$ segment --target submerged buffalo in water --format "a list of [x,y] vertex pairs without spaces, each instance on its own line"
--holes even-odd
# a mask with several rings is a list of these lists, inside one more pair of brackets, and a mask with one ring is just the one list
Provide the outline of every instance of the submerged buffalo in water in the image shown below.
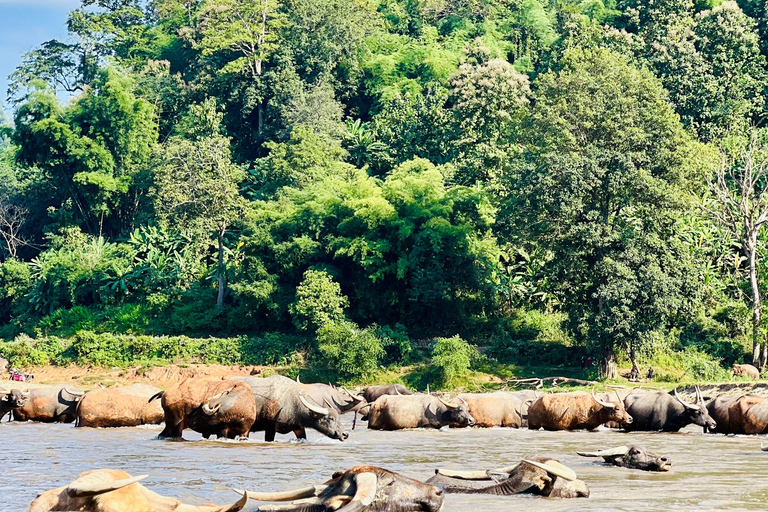
[[642,448],[635,445],[627,445],[611,449],[601,450],[590,452],[577,452],[578,455],[586,457],[602,457],[605,462],[621,467],[636,469],[647,471],[668,471],[672,468],[672,463],[669,458],[661,456],[653,452],[649,452]]
[[395,430],[413,428],[423,428],[427,427],[440,428],[447,425],[453,427],[464,427],[473,425],[475,421],[469,412],[466,401],[459,399],[459,403],[451,403],[431,395],[419,395],[399,396],[386,395],[381,397],[372,405],[370,410],[368,428],[379,430]]
[[104,469],[97,469],[80,474],[76,480],[68,485],[41,493],[31,504],[28,512],[74,511],[91,512],[237,512],[244,508],[248,499],[247,493],[235,504],[220,506],[211,504],[198,506],[185,504],[176,499],[158,495],[137,482],[147,477],[147,475],[133,477],[124,471]]
[[627,431],[653,431],[676,432],[691,423],[701,426],[714,429],[717,425],[714,420],[710,417],[698,387],[696,387],[696,393],[697,403],[686,402],[680,398],[675,390],[674,397],[665,392],[651,392],[628,395],[625,399],[626,411],[632,416],[634,421],[630,424],[623,427]]
[[13,420],[18,421],[36,421],[50,423],[54,422],[71,423],[76,419],[76,409],[78,403],[86,393],[80,389],[69,386],[63,385],[61,386],[45,387],[32,389],[29,393],[29,397],[22,406],[13,409]]
[[331,479],[322,484],[287,492],[259,493],[248,492],[248,496],[259,501],[294,501],[285,505],[266,505],[258,508],[258,512],[327,512],[331,511],[346,512],[439,512],[442,508],[444,497],[441,489],[385,469],[371,466],[355,466],[344,471],[335,473]]
[[553,458],[537,457],[530,460],[525,460],[514,466],[484,471],[459,471],[440,469],[435,471],[436,475],[426,482],[443,488],[450,493],[509,495],[527,493],[550,497],[572,498],[581,497],[589,497],[589,489],[583,481],[577,479],[576,473]]
[[617,395],[617,402],[612,402],[601,400],[595,396],[594,391],[591,395],[584,392],[571,392],[544,395],[531,405],[528,410],[528,425],[530,429],[561,430],[572,430],[583,429],[592,430],[607,422],[614,421],[621,425],[629,424],[634,420],[626,411],[623,403]]
[[155,401],[149,403],[147,399],[159,392],[159,388],[145,384],[135,384],[123,387],[92,390],[84,396],[77,406],[77,416],[76,427],[124,427],[148,424],[160,424],[164,418],[163,410],[159,402]]

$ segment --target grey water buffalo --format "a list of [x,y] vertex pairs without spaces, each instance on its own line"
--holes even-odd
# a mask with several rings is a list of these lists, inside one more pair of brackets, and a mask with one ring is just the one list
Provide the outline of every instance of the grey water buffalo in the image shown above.
[[81,427],[124,427],[148,424],[160,424],[164,419],[164,413],[159,401],[148,402],[148,399],[160,391],[160,389],[146,384],[133,384],[125,387],[99,389],[93,390],[86,394],[78,404],[76,411],[77,415],[76,426]]
[[343,471],[334,473],[331,479],[321,484],[290,491],[268,493],[248,492],[248,496],[257,501],[294,501],[290,504],[280,505],[266,505],[258,508],[258,512],[324,512],[328,511],[349,512],[439,512],[442,508],[444,498],[443,491],[436,487],[379,467],[367,466],[355,466]]
[[30,390],[24,391],[16,389],[8,390],[4,388],[0,388],[0,420],[1,420],[14,409],[22,407],[30,397]]
[[371,405],[368,421],[368,428],[379,430],[395,430],[413,428],[440,428],[447,425],[453,427],[464,427],[473,425],[475,421],[469,412],[466,401],[460,399],[455,404],[431,395],[416,394],[414,395],[383,395]]
[[704,426],[704,432],[708,431],[712,433],[730,433],[730,428],[729,409],[731,405],[737,401],[740,397],[738,396],[720,395],[712,400],[706,405],[708,413],[716,423],[716,427],[712,429]]
[[380,397],[386,395],[412,395],[413,393],[404,386],[400,384],[391,384],[387,385],[376,385],[370,386],[363,391],[362,395],[366,402],[371,404],[376,401]]
[[312,399],[315,403],[320,405],[327,404],[333,407],[337,412],[342,413],[354,410],[365,404],[365,399],[361,396],[353,393],[342,386],[340,390],[328,384],[320,383],[313,383],[307,384],[301,383],[297,377],[296,381],[300,386],[303,392]]
[[697,403],[690,403],[681,399],[675,389],[674,396],[664,392],[651,392],[628,395],[625,399],[625,404],[627,411],[633,418],[633,422],[622,427],[627,431],[654,431],[675,432],[692,423],[700,426],[714,429],[718,424],[710,417],[700,391],[697,386],[696,391]]
[[498,391],[491,393],[476,394],[468,393],[458,395],[458,397],[466,402],[470,415],[474,418],[476,427],[504,427],[519,428],[527,426],[527,417],[529,402],[526,395],[519,392]]
[[[150,402],[160,397],[164,415],[165,427],[158,437],[180,439],[184,429],[189,427],[190,416],[197,410],[202,411],[206,421],[199,418],[195,425],[201,429],[203,434],[229,438],[247,437],[256,417],[256,407],[255,398],[248,385],[233,379],[225,380],[210,378],[195,379],[189,378],[151,397]],[[209,401],[221,399],[223,397],[236,397],[230,407],[211,408]]]
[[513,466],[489,470],[471,471],[460,471],[441,469],[435,470],[436,475],[425,482],[443,488],[447,493],[488,494],[504,496],[525,493],[551,497],[570,498],[589,497],[590,492],[586,484],[577,478],[576,473],[553,458],[536,457]]
[[759,434],[768,433],[768,401],[764,397],[747,395],[740,397],[732,403],[728,409],[729,422],[728,433],[737,434]]
[[626,411],[623,403],[617,396],[617,402],[610,402],[598,399],[594,393],[576,392],[543,395],[528,408],[528,425],[530,429],[561,430],[570,430],[583,429],[592,430],[609,421],[615,421],[622,426],[634,421]]
[[264,405],[259,412],[251,431],[265,431],[265,440],[269,442],[274,441],[276,433],[286,434],[291,432],[295,433],[298,439],[306,439],[306,429],[311,428],[333,439],[344,440],[348,438],[348,433],[344,431],[337,410],[327,401],[323,404],[317,404],[303,391],[300,385],[287,377],[277,375],[266,378],[252,377],[240,377],[234,378],[250,386],[255,396],[264,400]]
[[230,505],[221,506],[210,504],[197,506],[183,503],[176,499],[159,495],[138,483],[148,475],[134,477],[123,471],[107,469],[97,469],[80,474],[78,478],[70,484],[40,493],[30,506],[28,512],[78,511],[89,512],[237,512],[244,508],[249,498],[246,492],[239,501]]
[[760,378],[760,373],[758,369],[754,366],[749,364],[733,364],[731,371],[731,376],[736,377],[740,376],[744,376],[755,380]]
[[578,451],[577,454],[586,457],[599,457],[603,458],[604,462],[612,464],[616,466],[647,471],[655,471],[659,472],[668,471],[672,468],[672,461],[667,457],[648,451],[641,447],[634,445],[626,445],[615,448],[595,451]]
[[76,407],[86,392],[71,386],[63,385],[57,386],[35,388],[29,391],[29,397],[21,407],[16,407],[12,411],[14,421],[36,421],[50,423],[54,422],[71,423],[76,419]]

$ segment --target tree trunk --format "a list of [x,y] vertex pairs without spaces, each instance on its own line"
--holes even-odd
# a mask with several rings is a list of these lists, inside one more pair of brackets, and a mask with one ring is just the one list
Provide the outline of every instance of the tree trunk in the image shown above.
[[756,240],[748,247],[749,255],[749,274],[752,296],[752,327],[753,349],[753,364],[760,368],[761,356],[761,340],[759,335],[759,331],[761,322],[762,304],[760,291],[757,276],[756,253]]
[[224,307],[224,298],[226,285],[225,280],[224,253],[224,244],[223,239],[225,232],[224,228],[218,232],[218,263],[217,274],[218,288],[217,307],[221,309]]
[[601,379],[615,379],[618,375],[615,356],[612,346],[611,348],[605,348],[601,354],[598,366],[598,377]]

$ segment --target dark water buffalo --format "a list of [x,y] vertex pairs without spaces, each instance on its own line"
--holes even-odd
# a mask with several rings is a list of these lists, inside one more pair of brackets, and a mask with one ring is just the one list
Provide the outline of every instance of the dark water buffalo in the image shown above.
[[646,450],[636,445],[626,445],[615,448],[590,452],[577,452],[578,455],[586,457],[602,457],[606,463],[609,463],[617,466],[648,471],[669,471],[672,466],[672,461],[668,458]]
[[30,397],[30,390],[24,391],[16,389],[11,390],[7,390],[4,388],[0,388],[0,421],[10,412],[14,409],[22,407]]
[[251,377],[237,377],[236,379],[249,385],[256,396],[265,400],[264,405],[259,413],[251,431],[265,431],[265,440],[269,442],[274,441],[276,433],[286,434],[294,431],[298,439],[306,439],[306,429],[311,428],[333,439],[344,440],[348,438],[348,433],[344,431],[338,413],[331,403],[317,404],[304,392],[298,383],[284,376],[275,375],[267,378]]
[[[160,398],[164,414],[165,427],[158,437],[180,439],[184,429],[188,428],[190,416],[193,412],[204,407],[210,408],[210,414],[203,413],[208,420],[204,423],[199,417],[196,424],[206,436],[212,434],[228,438],[247,437],[256,416],[256,408],[255,399],[248,385],[233,379],[225,380],[210,378],[195,379],[187,378],[181,382],[151,397],[149,401]],[[220,399],[223,397],[237,397],[237,404],[242,406],[235,409],[227,408],[212,409],[209,405],[210,400]]]
[[176,499],[158,495],[137,482],[147,477],[147,475],[133,477],[124,471],[105,469],[97,469],[80,474],[76,480],[65,486],[43,492],[30,504],[29,512],[73,511],[92,512],[237,512],[244,508],[248,499],[247,493],[237,502],[230,505],[220,506],[211,504],[196,506],[183,503]]
[[315,383],[307,384],[301,383],[297,377],[297,382],[306,395],[310,397],[316,404],[322,405],[326,404],[332,406],[337,412],[342,413],[354,410],[360,406],[365,404],[365,400],[362,396],[354,394],[342,386],[341,390],[327,384],[321,383]]
[[484,471],[456,471],[440,469],[436,470],[436,474],[426,482],[440,487],[450,493],[509,495],[527,493],[550,497],[570,498],[589,497],[589,489],[583,481],[577,479],[575,472],[563,465],[559,461],[549,458],[537,457],[530,460],[525,460],[514,466]]
[[355,466],[344,471],[335,473],[331,479],[322,484],[285,492],[263,493],[248,492],[248,496],[259,501],[294,501],[294,503],[283,505],[268,505],[259,507],[258,512],[328,512],[332,511],[345,512],[439,512],[442,508],[444,497],[441,489],[385,469],[371,466]]
[[731,376],[736,377],[741,376],[745,376],[755,380],[760,378],[760,373],[758,369],[754,366],[749,364],[733,364],[731,371]]
[[705,432],[708,431],[714,433],[730,433],[730,428],[729,409],[731,405],[737,401],[740,397],[736,396],[721,395],[710,401],[706,406],[708,413],[716,423],[716,427],[713,429],[704,428]]
[[714,429],[718,425],[710,416],[705,405],[700,391],[697,386],[696,391],[697,404],[683,401],[678,395],[676,389],[673,396],[663,392],[650,392],[639,394],[631,394],[625,398],[626,409],[633,419],[632,423],[623,427],[628,431],[653,431],[676,432],[692,423],[700,426]]
[[77,414],[76,427],[124,427],[148,424],[160,424],[164,419],[164,413],[159,401],[148,402],[148,398],[160,392],[159,388],[145,384],[135,384],[124,387],[99,389],[88,392],[80,401],[76,410]]
[[15,421],[36,421],[50,423],[54,422],[71,423],[76,419],[76,408],[78,403],[86,393],[81,390],[71,386],[56,386],[35,388],[30,391],[29,396],[22,407],[13,408],[13,417]]
[[747,395],[739,398],[731,404],[728,411],[729,419],[729,433],[736,434],[762,434],[768,432],[768,402],[764,397]]
[[617,397],[617,402],[609,402],[598,399],[594,393],[575,392],[544,395],[532,404],[528,410],[528,421],[530,429],[561,430],[570,430],[583,429],[592,430],[609,421],[615,421],[622,426],[633,421],[632,417],[626,412],[622,401]]
[[431,395],[416,394],[403,396],[397,395],[383,395],[371,405],[367,428],[379,430],[395,430],[411,428],[423,428],[427,427],[440,428],[447,425],[453,427],[464,427],[473,425],[475,421],[469,412],[466,402],[460,399],[457,403],[451,403]]
[[481,427],[504,427],[519,428],[527,426],[527,415],[529,403],[525,393],[515,392],[498,391],[491,393],[478,394],[466,393],[457,396],[466,402],[470,414],[475,420],[475,425]]
[[410,395],[414,394],[404,386],[399,384],[391,384],[387,385],[376,385],[370,386],[363,391],[362,395],[366,402],[371,404],[376,401],[380,397],[386,395]]

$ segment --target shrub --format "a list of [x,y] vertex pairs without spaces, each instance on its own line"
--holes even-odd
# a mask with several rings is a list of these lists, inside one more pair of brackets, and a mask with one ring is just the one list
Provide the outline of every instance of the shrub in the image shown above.
[[565,315],[522,310],[516,312],[509,320],[506,325],[497,330],[493,337],[493,341],[486,354],[500,362],[533,365],[572,365],[578,357],[578,349],[574,346],[571,338],[562,326]]
[[11,365],[20,368],[39,365],[56,364],[62,362],[62,355],[69,346],[62,340],[55,337],[51,337],[35,339],[24,334],[20,334],[13,341],[0,343],[0,356],[8,359]]
[[721,366],[720,361],[712,358],[710,355],[694,347],[687,347],[682,355],[682,365],[685,370],[686,375],[692,379],[713,381],[718,380],[727,380],[729,376],[729,372]]
[[245,340],[242,348],[243,360],[244,364],[263,365],[276,365],[283,366],[294,363],[300,356],[296,355],[307,348],[307,340],[301,337],[288,335],[280,333],[265,333],[256,337],[250,337]]
[[376,335],[381,339],[382,347],[385,353],[383,364],[388,365],[403,365],[408,363],[410,355],[413,349],[409,338],[404,326],[397,323],[394,327],[386,326],[376,329]]
[[431,350],[432,362],[432,366],[438,370],[442,386],[451,386],[457,378],[467,373],[472,363],[478,356],[476,348],[468,343],[457,335],[451,338],[438,338],[434,343]]
[[334,322],[323,325],[317,332],[318,349],[321,356],[321,362],[329,369],[345,380],[361,379],[370,375],[378,365],[385,353],[380,340],[371,329],[360,329],[352,322]]
[[45,335],[53,334],[64,337],[70,337],[80,330],[90,330],[94,329],[95,323],[94,314],[89,308],[82,306],[76,306],[70,309],[58,309],[51,314],[41,319],[36,328]]
[[296,290],[296,300],[289,307],[295,325],[299,330],[314,331],[329,323],[335,323],[342,322],[344,318],[344,310],[348,304],[348,300],[341,292],[340,285],[332,280],[331,276],[326,271],[307,270],[304,275],[303,280]]

